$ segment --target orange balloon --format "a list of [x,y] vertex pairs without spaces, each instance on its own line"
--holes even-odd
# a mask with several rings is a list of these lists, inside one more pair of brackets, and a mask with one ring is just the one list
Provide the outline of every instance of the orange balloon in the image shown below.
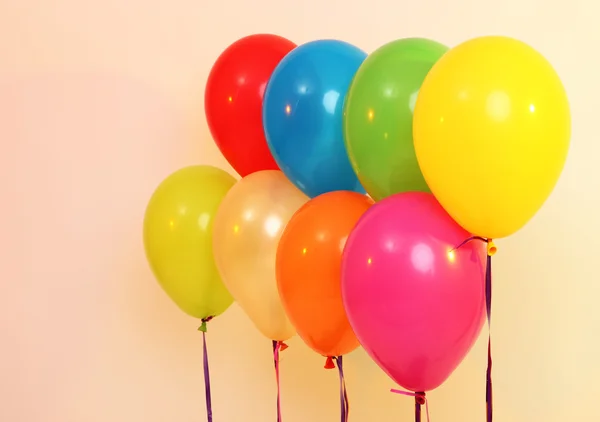
[[341,268],[342,254],[347,238],[359,219],[374,202],[367,196],[347,191],[335,191],[318,196],[308,202],[296,212],[285,228],[278,246],[276,265],[277,283],[280,297],[287,315],[299,335],[308,346],[321,355],[329,357],[347,354],[357,348],[359,344],[347,318],[342,299],[341,286]]

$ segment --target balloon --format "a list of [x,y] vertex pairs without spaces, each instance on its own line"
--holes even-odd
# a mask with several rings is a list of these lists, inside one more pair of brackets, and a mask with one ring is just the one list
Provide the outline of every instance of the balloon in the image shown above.
[[426,181],[434,195],[451,216],[469,232],[488,238],[501,238],[512,234],[524,226],[539,210],[553,189],[562,171],[568,153],[571,127],[570,113],[566,92],[556,72],[544,57],[528,45],[514,39],[497,36],[490,36],[470,40],[449,51],[432,69],[425,80],[417,101],[414,119],[414,134],[416,155]]
[[309,199],[300,191],[279,171],[261,171],[248,176],[236,184],[227,195],[220,206],[215,220],[213,236],[216,263],[225,284],[241,307],[264,336],[272,340],[285,341],[294,335],[295,331],[284,311],[277,289],[275,268],[277,247],[284,228],[294,214]]
[[233,177],[224,171],[210,166],[191,166],[179,170],[167,177],[156,189],[150,200],[145,213],[143,229],[143,237],[146,255],[152,270],[159,283],[167,294],[185,313],[200,319],[220,315],[232,304],[233,298],[223,284],[215,266],[212,243],[212,233],[213,221],[219,204],[236,181]]
[[318,196],[307,203],[294,215],[286,227],[280,240],[277,255],[277,281],[279,293],[287,314],[299,335],[308,346],[321,355],[329,357],[344,355],[359,347],[359,343],[348,321],[341,297],[341,268],[342,252],[347,238],[360,217],[366,212],[373,203],[367,196],[347,191],[337,191]]
[[346,148],[353,167],[366,191],[377,201],[396,193],[414,191],[430,192],[422,175],[415,155],[412,132],[414,107],[419,90],[426,75],[437,60],[449,49],[445,45],[426,39],[412,38],[394,41],[379,48],[366,59],[359,69],[349,90],[345,106],[344,123]]
[[279,36],[266,34],[257,34],[240,39],[231,45],[219,56],[208,77],[205,94],[205,108],[206,116],[211,133],[218,147],[229,163],[242,177],[257,171],[278,168],[267,146],[262,125],[262,104],[264,89],[274,69],[281,59],[297,45],[292,42]]
[[466,355],[476,340],[485,320],[485,299],[484,270],[486,255],[485,242],[472,241],[455,250],[457,245],[472,236],[453,221],[430,193],[410,192],[391,196],[374,205],[360,220],[348,239],[342,261],[342,289],[344,304],[351,324],[361,344],[377,364],[397,383],[404,388],[416,392],[425,392],[436,388],[446,380]]
[[276,68],[267,86],[263,108],[263,122],[269,148],[280,168],[293,183],[311,197],[330,191],[345,190],[364,192],[350,164],[345,150],[342,127],[343,102],[353,76],[367,55],[363,51],[345,42],[332,40],[320,40],[301,45],[285,57]]

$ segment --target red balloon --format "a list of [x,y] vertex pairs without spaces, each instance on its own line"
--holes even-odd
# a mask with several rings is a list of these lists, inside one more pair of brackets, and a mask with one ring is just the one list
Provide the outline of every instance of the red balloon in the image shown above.
[[294,49],[297,45],[283,37],[267,34],[258,34],[245,37],[230,45],[218,58],[209,75],[205,92],[205,111],[210,131],[217,145],[228,162],[242,177],[260,170],[279,170],[277,165],[268,147],[262,124],[262,104],[265,87],[274,69],[287,53]]

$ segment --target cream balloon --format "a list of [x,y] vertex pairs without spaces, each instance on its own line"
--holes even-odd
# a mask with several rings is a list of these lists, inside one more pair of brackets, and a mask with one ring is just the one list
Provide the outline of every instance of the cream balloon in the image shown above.
[[236,301],[242,308],[262,334],[271,340],[284,341],[295,335],[295,331],[285,312],[278,293],[276,278],[276,254],[280,238],[286,225],[297,210],[310,199],[291,183],[281,171],[266,170],[250,174],[241,180],[229,190],[219,207],[214,223],[213,234],[213,247],[216,264],[224,283]]

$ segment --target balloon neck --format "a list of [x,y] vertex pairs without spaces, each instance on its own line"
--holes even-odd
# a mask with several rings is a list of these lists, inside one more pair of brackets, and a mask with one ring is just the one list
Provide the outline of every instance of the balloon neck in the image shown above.
[[497,250],[497,248],[494,243],[492,239],[488,239],[487,242],[487,255],[491,257],[492,256],[496,254]]
[[334,361],[332,356],[328,356],[326,360],[326,362],[324,366],[325,369],[334,369],[335,367]]
[[205,333],[207,332],[207,323],[214,317],[210,316],[209,317],[202,319],[202,321],[201,325],[198,329],[198,331]]

